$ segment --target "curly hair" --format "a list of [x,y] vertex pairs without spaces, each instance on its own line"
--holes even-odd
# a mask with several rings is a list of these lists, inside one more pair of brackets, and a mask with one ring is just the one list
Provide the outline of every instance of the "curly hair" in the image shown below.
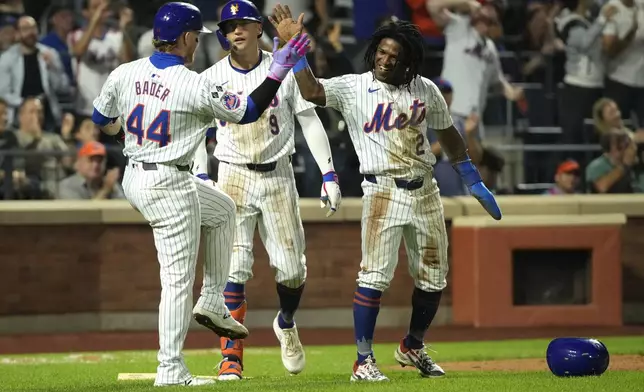
[[424,58],[424,40],[417,26],[409,22],[397,20],[384,25],[377,29],[372,36],[371,41],[365,53],[364,60],[368,69],[375,70],[375,58],[378,47],[383,39],[389,38],[394,40],[401,45],[402,50],[399,56],[398,61],[405,70],[403,80],[400,86],[409,88],[413,80],[421,74]]

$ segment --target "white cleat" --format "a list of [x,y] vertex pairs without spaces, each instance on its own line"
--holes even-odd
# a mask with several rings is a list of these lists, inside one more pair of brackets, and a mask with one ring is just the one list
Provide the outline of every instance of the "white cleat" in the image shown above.
[[394,358],[402,367],[409,366],[416,367],[422,377],[440,377],[445,376],[445,371],[437,364],[433,360],[426,352],[424,347],[419,349],[410,349],[405,347],[402,341],[394,352]]
[[292,374],[298,374],[304,369],[305,363],[305,355],[303,347],[300,340],[296,324],[291,328],[281,329],[278,322],[279,312],[273,323],[273,328],[276,336],[280,343],[281,349],[281,354],[282,362],[287,371]]
[[219,336],[221,337],[228,338],[233,340],[245,338],[250,334],[246,327],[234,319],[228,311],[225,315],[219,315],[204,309],[197,307],[193,308],[193,315],[196,321],[201,325],[211,330]]
[[353,373],[349,381],[359,381],[374,382],[389,381],[388,377],[387,377],[381,372],[377,366],[374,358],[370,355],[360,364],[356,361],[354,364]]
[[215,380],[211,379],[192,377],[193,378],[189,379],[182,383],[174,384],[156,384],[153,386],[158,387],[162,387],[183,386],[188,386],[192,387],[195,386],[199,386],[215,384]]

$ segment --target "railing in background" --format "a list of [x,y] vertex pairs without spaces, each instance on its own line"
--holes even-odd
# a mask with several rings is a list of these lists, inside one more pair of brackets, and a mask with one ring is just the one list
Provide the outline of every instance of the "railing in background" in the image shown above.
[[[76,151],[46,150],[33,150],[12,149],[8,150],[0,150],[0,169],[3,174],[0,187],[1,199],[7,200],[22,199],[48,199],[56,196],[50,193],[57,193],[58,183],[69,175],[73,175],[73,164],[66,168],[63,164],[63,158],[70,157],[75,159]],[[34,189],[30,188],[21,196],[21,189],[16,189],[16,178],[25,178],[30,185],[38,187]],[[113,156],[122,157],[121,147],[106,145],[107,153]],[[108,162],[120,161],[108,158]],[[55,162],[46,162],[52,158]]]
[[[13,200],[20,195],[19,189],[15,189],[13,178],[14,171],[24,171],[24,166],[15,164],[17,160],[31,157],[42,157],[43,162],[46,158],[56,158],[56,165],[54,173],[58,173],[62,165],[61,161],[63,157],[74,156],[76,152],[47,151],[1,150],[0,151],[0,169],[5,173],[0,190],[3,200]],[[507,158],[513,158],[512,154],[523,154],[527,151],[545,156],[554,152],[565,152],[582,151],[595,152],[600,151],[599,145],[585,145],[525,144],[509,144],[494,144],[494,148],[503,154]],[[520,178],[519,172],[524,170],[523,164],[520,159],[507,159],[507,164],[505,170],[509,172],[512,179]],[[305,175],[309,170],[318,173],[319,169],[315,167],[307,167],[301,158],[303,154],[311,154],[307,151],[301,152],[294,162],[299,168],[295,176]],[[513,189],[528,189],[537,186],[518,181],[511,181],[507,186]],[[111,152],[121,152],[108,145]],[[65,176],[54,179],[59,183]],[[42,171],[39,177],[36,182],[40,182],[42,175]],[[67,176],[74,173],[66,172]],[[305,162],[315,162],[310,159]]]

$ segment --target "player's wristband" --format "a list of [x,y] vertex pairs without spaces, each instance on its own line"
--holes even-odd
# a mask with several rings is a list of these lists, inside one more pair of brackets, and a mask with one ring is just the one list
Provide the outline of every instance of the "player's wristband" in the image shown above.
[[196,176],[201,179],[205,181],[209,180],[209,178],[208,174],[204,173],[199,173],[201,174],[197,174]]
[[338,182],[338,177],[336,173],[337,172],[331,171],[323,175],[323,182]]
[[304,56],[294,65],[292,69],[293,73],[297,73],[304,70],[309,67],[306,56]]
[[468,159],[455,163],[454,167],[461,177],[467,186],[470,187],[479,182],[483,182],[479,172],[475,166],[469,158]]

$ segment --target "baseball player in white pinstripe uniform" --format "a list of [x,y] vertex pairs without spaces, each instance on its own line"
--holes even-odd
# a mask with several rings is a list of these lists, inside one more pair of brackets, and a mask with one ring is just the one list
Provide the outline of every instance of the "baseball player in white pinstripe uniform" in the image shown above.
[[[375,326],[382,293],[389,285],[398,261],[398,251],[402,237],[408,255],[409,271],[416,284],[412,296],[412,313],[408,333],[393,354],[402,366],[415,366],[423,377],[441,376],[446,373],[424,351],[424,336],[437,311],[442,291],[446,287],[448,239],[438,187],[432,176],[432,166],[436,159],[432,154],[424,133],[429,125],[437,130],[442,147],[474,195],[495,219],[501,219],[501,213],[492,195],[483,184],[479,174],[469,158],[463,139],[453,125],[446,103],[435,84],[419,75],[423,60],[423,38],[415,25],[407,22],[395,22],[379,28],[374,34],[365,55],[365,61],[371,71],[358,75],[346,75],[325,80],[316,80],[304,58],[293,68],[303,97],[315,104],[338,109],[345,119],[360,162],[360,171],[363,175],[362,257],[353,304],[357,358],[353,367],[352,381],[383,381],[389,379],[377,368],[372,346]],[[297,29],[288,11],[277,5],[272,20],[282,38],[292,36]]]
[[[124,192],[131,205],[139,211],[151,226],[158,255],[162,290],[159,311],[159,363],[155,385],[199,385],[213,381],[193,378],[184,362],[182,349],[191,318],[192,296],[201,226],[205,227],[207,238],[203,285],[200,298],[192,311],[196,320],[219,335],[234,338],[245,338],[248,334],[247,328],[232,318],[224,303],[223,291],[228,274],[235,222],[235,203],[213,184],[191,175],[190,168],[199,144],[204,138],[209,125],[216,118],[235,123],[248,123],[257,120],[270,103],[289,70],[309,49],[306,35],[295,38],[276,54],[265,81],[246,97],[230,91],[183,66],[192,63],[200,34],[211,32],[204,28],[199,10],[192,5],[184,3],[167,3],[159,9],[154,22],[154,44],[157,51],[152,56],[122,65],[112,72],[94,103],[93,120],[106,134],[124,136],[124,153],[129,159],[124,175]],[[122,115],[125,132],[120,128]]]
[[[302,127],[302,131],[322,174],[322,199],[329,203],[328,217],[340,206],[341,196],[333,164],[327,135],[314,109],[315,105],[303,100],[292,72],[284,81],[270,106],[258,121],[247,125],[230,124],[223,119],[217,121],[217,144],[214,154],[219,161],[218,184],[237,204],[237,221],[230,273],[225,292],[226,303],[234,318],[243,323],[246,316],[245,283],[252,278],[254,233],[257,227],[270,259],[270,265],[275,269],[280,309],[272,326],[280,343],[283,366],[292,374],[301,373],[305,364],[305,356],[294,319],[307,276],[304,232],[300,216],[298,198],[291,158],[295,150],[294,139],[294,114]],[[240,93],[252,90],[266,77],[273,55],[258,48],[258,38],[262,35],[261,15],[252,3],[241,0],[233,0],[223,6],[218,35],[223,48],[232,51],[229,55],[202,73],[207,79],[225,81],[224,88]],[[220,339],[223,359],[218,366],[218,380],[241,380],[243,364],[243,340]],[[195,174],[207,178],[207,154],[204,144],[197,154]]]

